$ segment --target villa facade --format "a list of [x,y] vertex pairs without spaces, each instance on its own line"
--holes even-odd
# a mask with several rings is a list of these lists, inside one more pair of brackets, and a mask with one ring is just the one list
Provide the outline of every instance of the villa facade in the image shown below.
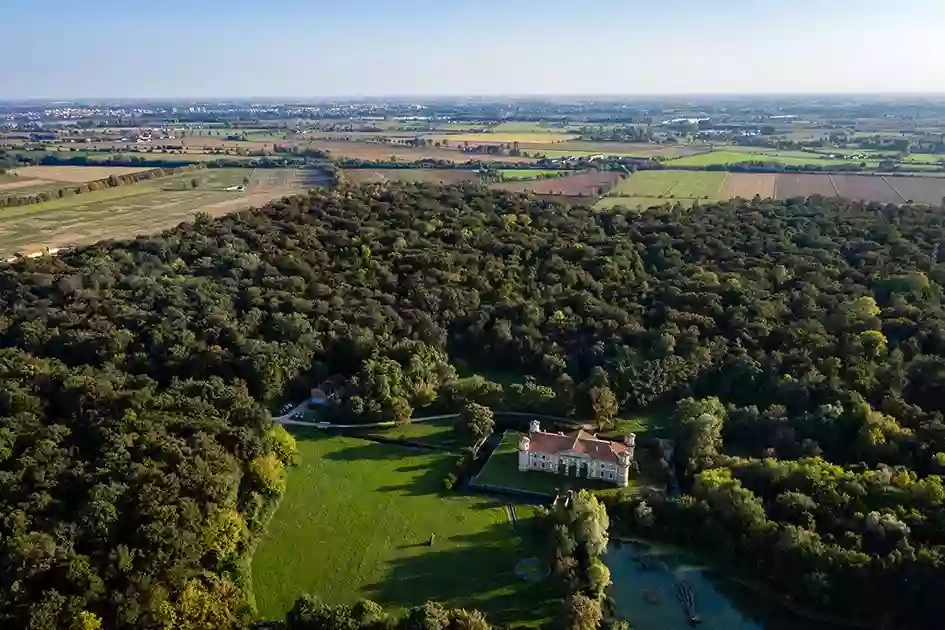
[[522,437],[519,444],[518,467],[520,471],[538,471],[566,476],[601,480],[622,487],[628,486],[630,469],[634,458],[635,434],[626,435],[623,443],[599,439],[596,435],[580,430],[570,434],[542,432],[539,421],[531,421],[528,435]]

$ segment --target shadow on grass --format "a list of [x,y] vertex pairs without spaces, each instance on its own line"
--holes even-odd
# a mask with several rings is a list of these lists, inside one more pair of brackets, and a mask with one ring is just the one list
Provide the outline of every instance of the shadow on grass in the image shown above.
[[431,599],[456,607],[479,608],[494,622],[508,624],[531,624],[545,621],[554,615],[560,605],[560,595],[550,579],[533,584],[516,574],[516,566],[521,560],[536,557],[538,551],[531,542],[522,540],[509,523],[501,523],[475,534],[457,536],[436,540],[432,546],[425,544],[408,546],[429,550],[392,561],[385,580],[365,587],[369,597],[374,600],[406,607],[418,606]]

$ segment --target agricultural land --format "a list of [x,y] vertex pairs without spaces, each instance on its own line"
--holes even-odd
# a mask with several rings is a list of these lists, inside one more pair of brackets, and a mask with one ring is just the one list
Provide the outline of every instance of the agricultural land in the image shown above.
[[655,170],[638,172],[620,181],[595,207],[601,209],[623,206],[633,208],[679,202],[720,201],[738,197],[748,199],[755,197],[785,199],[818,195],[826,197],[843,197],[856,200],[889,203],[902,203],[911,202],[932,205],[940,204],[945,194],[945,179],[926,177],[792,173],[730,173],[717,171]]
[[[144,233],[152,233],[192,219],[198,211],[214,216],[262,205],[273,199],[301,192],[321,181],[310,180],[317,172],[291,169],[238,169],[204,169],[175,176],[91,192],[37,204],[2,209],[0,216],[0,255],[8,257],[18,253],[28,254],[47,248],[52,249],[91,243],[99,240],[127,238]],[[25,173],[42,181],[82,181],[89,167],[30,167]],[[108,169],[93,169],[96,178]],[[244,190],[226,190],[239,187],[248,180]]]

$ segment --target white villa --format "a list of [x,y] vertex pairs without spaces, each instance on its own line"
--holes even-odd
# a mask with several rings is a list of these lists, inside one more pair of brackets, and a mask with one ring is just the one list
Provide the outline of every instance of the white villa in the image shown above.
[[570,434],[542,432],[538,421],[531,421],[528,435],[522,437],[519,444],[518,467],[520,471],[540,471],[567,476],[603,480],[625,488],[628,484],[630,468],[634,458],[635,434],[628,434],[622,443],[603,440],[592,434],[582,430]]

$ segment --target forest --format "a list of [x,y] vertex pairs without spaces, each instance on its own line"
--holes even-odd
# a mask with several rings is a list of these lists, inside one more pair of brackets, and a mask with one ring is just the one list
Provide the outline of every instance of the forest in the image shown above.
[[497,390],[481,379],[471,394],[456,383],[454,364],[499,367],[533,377],[514,392],[517,407],[607,418],[619,410],[673,407],[679,497],[607,503],[612,525],[711,550],[806,604],[899,627],[933,628],[945,614],[945,422],[945,311],[943,307],[945,217],[939,208],[854,203],[820,198],[714,204],[693,210],[667,207],[636,214],[596,212],[480,188],[406,184],[323,190],[217,219],[203,216],[157,236],[105,243],[0,267],[0,626],[16,628],[227,628],[244,626],[253,615],[243,568],[294,457],[291,435],[271,426],[268,406],[330,374],[345,375],[356,388],[343,412],[366,418],[408,418],[413,410],[471,397],[486,405]]

